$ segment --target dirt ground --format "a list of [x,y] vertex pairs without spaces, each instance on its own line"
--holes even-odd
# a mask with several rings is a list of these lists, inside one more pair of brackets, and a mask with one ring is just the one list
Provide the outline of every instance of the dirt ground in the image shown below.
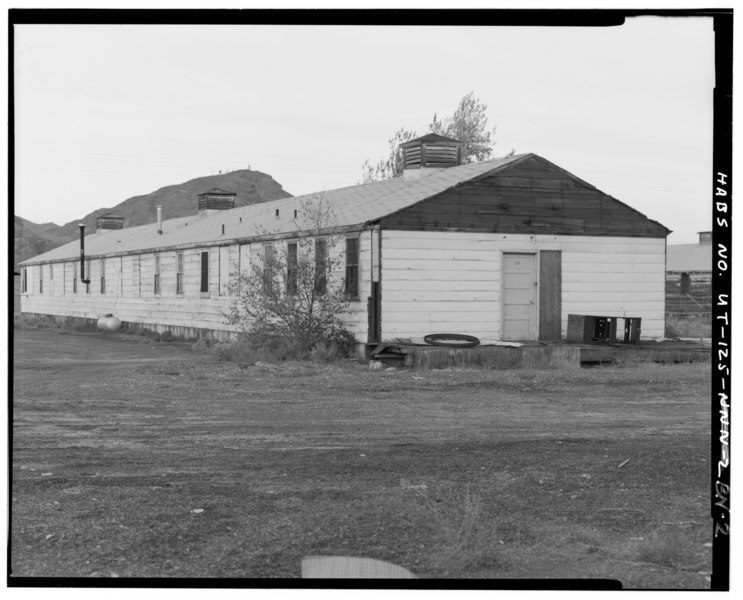
[[293,363],[242,368],[193,351],[186,343],[155,343],[144,338],[48,330],[15,329],[10,563],[12,576],[299,578],[301,558],[312,555],[364,556],[392,562],[423,578],[606,578],[620,580],[625,588],[708,588],[711,563],[709,505],[709,364],[532,371],[369,371],[365,365]]

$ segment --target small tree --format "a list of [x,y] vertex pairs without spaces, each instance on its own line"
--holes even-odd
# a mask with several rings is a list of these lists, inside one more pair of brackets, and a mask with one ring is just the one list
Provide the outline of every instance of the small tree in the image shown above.
[[[487,105],[475,97],[473,91],[462,98],[452,116],[440,120],[435,112],[432,121],[427,128],[427,133],[434,133],[455,139],[464,143],[462,156],[464,163],[478,162],[489,158],[496,142],[494,138],[496,127],[488,128]],[[373,165],[368,158],[362,167],[362,183],[391,179],[400,176],[403,171],[401,144],[419,137],[416,132],[402,127],[389,140],[389,155]],[[511,150],[509,157],[515,151]]]
[[266,241],[258,260],[252,261],[248,270],[240,273],[230,287],[233,298],[227,322],[238,326],[252,344],[259,346],[269,345],[281,341],[289,344],[297,357],[304,357],[318,345],[335,346],[340,354],[349,354],[355,341],[340,319],[350,304],[342,285],[332,279],[333,272],[339,269],[343,255],[331,251],[342,241],[342,237],[332,232],[331,225],[334,221],[332,211],[322,197],[315,197],[303,203],[297,223],[301,236],[290,240]]

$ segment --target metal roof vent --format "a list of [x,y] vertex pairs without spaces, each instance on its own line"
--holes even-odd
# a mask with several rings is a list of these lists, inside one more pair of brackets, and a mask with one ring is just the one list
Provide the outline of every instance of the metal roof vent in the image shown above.
[[198,203],[199,215],[208,215],[220,210],[226,210],[234,208],[235,204],[236,194],[217,188],[213,188],[205,192],[198,195]]
[[454,139],[431,133],[402,144],[403,160],[403,178],[408,179],[416,179],[449,167],[457,166],[462,164],[462,150],[464,143]]
[[123,229],[124,217],[112,213],[108,213],[101,216],[96,219],[96,233],[100,234],[112,230],[118,230]]

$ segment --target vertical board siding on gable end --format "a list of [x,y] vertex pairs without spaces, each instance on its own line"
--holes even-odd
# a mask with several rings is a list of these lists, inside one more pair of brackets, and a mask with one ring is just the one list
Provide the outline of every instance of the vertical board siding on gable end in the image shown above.
[[476,181],[465,183],[381,220],[384,229],[434,230],[455,229],[465,231],[489,231],[501,233],[528,234],[577,235],[666,238],[667,229],[615,199],[577,180],[553,165],[536,156],[512,164],[493,174]]

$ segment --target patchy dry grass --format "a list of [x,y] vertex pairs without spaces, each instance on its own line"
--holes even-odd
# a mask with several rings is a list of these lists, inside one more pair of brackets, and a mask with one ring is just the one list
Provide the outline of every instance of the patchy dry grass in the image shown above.
[[631,588],[707,588],[710,565],[708,488],[709,424],[709,363],[561,371],[369,371],[364,365],[301,363],[238,365],[193,351],[191,344],[160,344],[130,336],[60,335],[50,330],[16,330],[14,368],[11,554],[12,575],[95,577],[299,577],[301,557],[312,555],[355,555],[391,561],[424,578],[611,578]]

